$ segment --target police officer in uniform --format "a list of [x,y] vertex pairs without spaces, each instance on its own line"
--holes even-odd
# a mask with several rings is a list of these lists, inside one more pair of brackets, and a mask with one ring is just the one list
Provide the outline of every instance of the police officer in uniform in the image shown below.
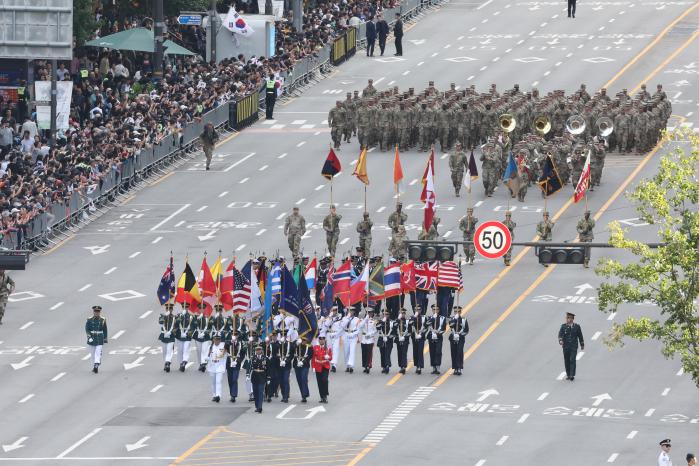
[[253,388],[253,395],[256,407],[255,412],[262,413],[262,408],[263,404],[265,387],[268,377],[268,367],[269,361],[264,355],[262,346],[259,345],[255,347],[255,354],[250,363],[250,376]]
[[2,321],[5,311],[9,296],[14,291],[15,287],[15,283],[11,277],[4,270],[0,270],[0,325],[2,325]]
[[463,363],[463,353],[465,338],[469,331],[469,326],[466,318],[461,316],[462,307],[456,305],[453,309],[453,314],[449,322],[451,332],[448,338],[450,343],[450,349],[453,373],[456,375],[462,375]]
[[301,237],[306,233],[306,222],[304,217],[299,214],[299,207],[294,207],[291,215],[287,216],[285,220],[284,233],[287,237],[289,247],[292,253],[293,258],[298,257],[300,249]]
[[558,335],[559,344],[562,346],[567,380],[573,381],[576,373],[576,357],[579,343],[581,348],[584,352],[584,341],[580,325],[574,322],[575,313],[566,312],[566,322],[561,325]]
[[266,119],[269,120],[273,119],[273,112],[276,101],[277,93],[276,83],[275,79],[274,74],[270,73],[266,81],[265,86],[265,97]]
[[101,317],[102,307],[97,305],[92,307],[93,315],[92,317],[87,319],[85,326],[85,330],[87,337],[87,343],[90,348],[91,355],[93,366],[93,372],[98,374],[98,369],[101,363],[102,349],[104,344],[107,344],[108,333],[107,328],[107,323],[105,318]]
[[[592,242],[594,239],[594,235],[593,230],[595,226],[595,220],[590,217],[590,211],[588,210],[584,212],[584,217],[580,219],[577,225],[577,231],[581,242]],[[590,247],[585,248],[584,267],[587,268],[589,267],[590,252]]]
[[174,351],[174,345],[177,328],[177,319],[173,314],[174,304],[167,302],[164,306],[165,310],[159,317],[160,333],[158,338],[161,343],[164,360],[164,372],[170,372],[170,367]]

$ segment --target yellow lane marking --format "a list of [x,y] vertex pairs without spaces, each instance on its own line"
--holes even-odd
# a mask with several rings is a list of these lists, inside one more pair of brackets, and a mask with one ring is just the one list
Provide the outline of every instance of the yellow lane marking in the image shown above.
[[200,447],[213,437],[223,430],[224,428],[223,426],[219,426],[201,439],[181,455],[171,464],[174,465],[179,464],[193,454]]
[[[683,51],[699,36],[699,29],[693,33],[691,37],[686,41],[677,49],[671,54],[659,65],[644,78],[635,88],[630,91],[632,95],[637,92],[642,84],[647,82],[652,79],[655,75]],[[698,2],[695,7],[699,4]]]
[[47,255],[52,253],[57,249],[74,238],[76,236],[73,234],[70,236],[61,241],[43,254],[43,255]]
[[374,445],[372,444],[363,450],[345,466],[354,466],[360,462],[374,447]]

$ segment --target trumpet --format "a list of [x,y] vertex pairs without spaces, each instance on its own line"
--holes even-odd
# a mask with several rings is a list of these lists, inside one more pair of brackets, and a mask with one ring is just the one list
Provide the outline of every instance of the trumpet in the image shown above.
[[534,130],[542,136],[547,134],[551,130],[552,126],[550,121],[548,117],[541,115],[535,119],[534,126]]
[[574,135],[578,135],[584,132],[586,128],[586,124],[584,118],[579,115],[571,115],[566,122],[566,129],[570,134]]
[[506,113],[499,117],[499,124],[501,128],[504,132],[509,133],[515,129],[516,125],[516,121],[514,117],[510,114]]
[[608,136],[613,132],[614,128],[613,121],[608,117],[601,117],[597,119],[595,124],[597,128],[599,136],[603,137],[603,138]]

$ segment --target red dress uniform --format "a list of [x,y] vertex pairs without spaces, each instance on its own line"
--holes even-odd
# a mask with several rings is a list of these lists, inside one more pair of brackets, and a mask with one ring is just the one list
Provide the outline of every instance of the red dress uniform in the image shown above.
[[312,367],[316,375],[320,398],[322,403],[327,403],[327,397],[329,393],[329,375],[332,357],[332,349],[323,345],[317,345],[313,347],[313,354]]

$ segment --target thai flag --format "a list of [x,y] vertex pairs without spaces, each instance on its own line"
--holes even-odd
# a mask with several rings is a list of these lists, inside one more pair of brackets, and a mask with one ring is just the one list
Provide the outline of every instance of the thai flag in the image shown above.
[[308,291],[309,290],[313,290],[315,287],[317,271],[317,259],[314,257],[312,261],[308,265],[305,270],[304,275]]
[[388,297],[400,295],[401,291],[401,281],[400,264],[396,264],[391,265],[387,266],[384,271],[384,297]]

